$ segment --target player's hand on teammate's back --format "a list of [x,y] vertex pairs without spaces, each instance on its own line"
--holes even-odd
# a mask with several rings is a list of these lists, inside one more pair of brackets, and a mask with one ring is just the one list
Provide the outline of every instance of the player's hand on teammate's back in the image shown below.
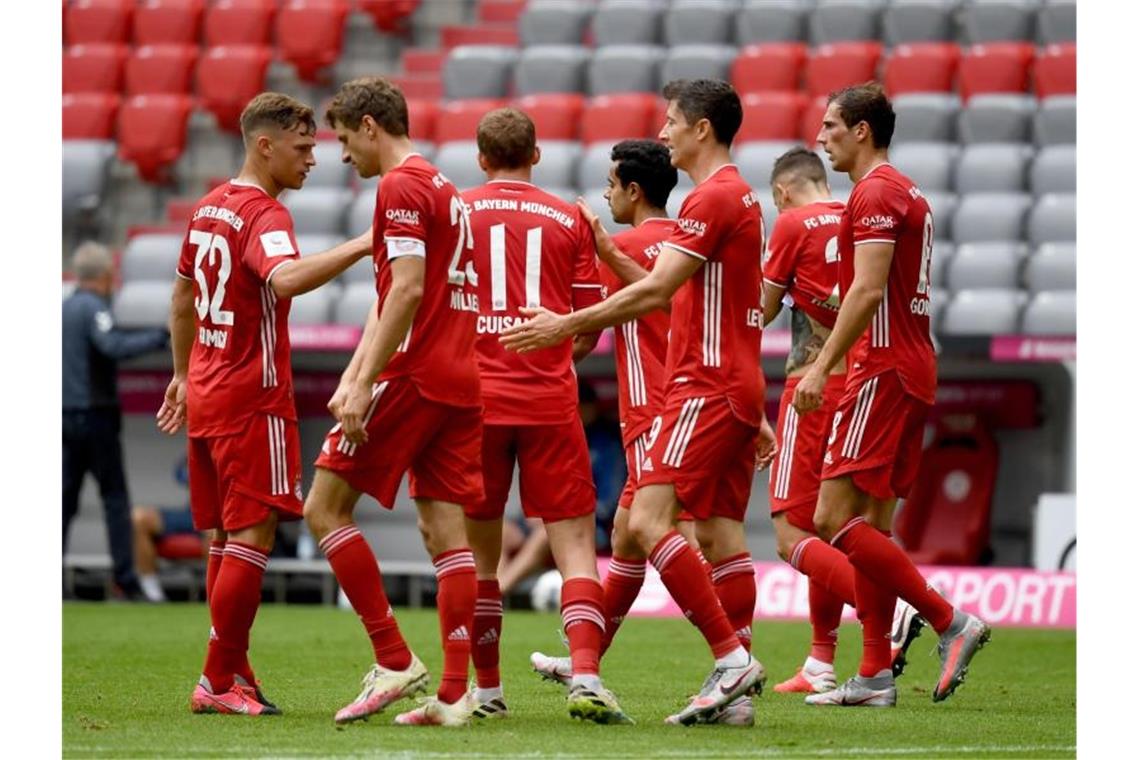
[[176,434],[186,420],[186,383],[185,378],[174,377],[169,384],[165,393],[164,400],[156,416],[157,424],[160,430],[170,435]]
[[368,440],[367,433],[364,429],[363,419],[371,399],[371,391],[370,384],[352,384],[348,388],[341,410],[340,420],[345,437],[353,444],[362,444]]
[[523,353],[556,345],[570,337],[564,328],[565,317],[554,313],[542,307],[519,307],[519,314],[530,319],[520,324],[516,324],[501,333],[500,341],[507,349]]
[[766,417],[762,419],[756,446],[756,467],[757,471],[761,471],[767,468],[771,464],[774,459],[778,449],[776,437]]
[[826,376],[815,371],[814,367],[804,375],[796,386],[793,406],[798,414],[805,414],[815,410],[821,406],[824,388],[826,383]]

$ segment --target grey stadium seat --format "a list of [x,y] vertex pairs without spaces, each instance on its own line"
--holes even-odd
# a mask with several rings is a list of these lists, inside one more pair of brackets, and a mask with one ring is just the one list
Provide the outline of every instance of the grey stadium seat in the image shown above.
[[912,179],[922,192],[948,190],[952,188],[953,168],[959,152],[957,144],[947,143],[910,142],[901,144],[891,150],[890,161],[901,172]]
[[950,0],[894,0],[887,5],[882,18],[884,43],[891,46],[906,42],[947,41],[953,40],[955,30],[953,12],[957,3]]
[[536,45],[523,50],[514,69],[514,80],[515,94],[520,96],[538,93],[578,93],[583,91],[585,83],[585,70],[591,56],[590,51],[581,46],[561,45]]
[[610,157],[612,146],[607,142],[593,144],[585,149],[578,166],[577,179],[577,186],[584,189],[604,186],[612,162]]
[[1041,100],[1033,121],[1034,140],[1039,146],[1057,144],[1075,144],[1077,131],[1076,96],[1052,96]]
[[1025,309],[1022,317],[1021,330],[1022,334],[1045,336],[1076,336],[1077,330],[1076,290],[1066,291],[1045,291],[1036,294]]
[[1030,187],[1035,195],[1056,192],[1076,192],[1076,145],[1054,145],[1042,148],[1037,154],[1030,170]]
[[952,239],[953,221],[959,199],[955,193],[943,191],[927,191],[923,190],[923,194],[927,201],[934,218],[935,240],[948,240]]
[[878,0],[822,0],[810,13],[808,19],[809,39],[814,46],[832,42],[859,40],[879,40],[879,25],[882,3]]
[[735,23],[737,43],[743,46],[758,43],[790,41],[803,41],[806,36],[806,10],[804,4],[796,0],[744,0]]
[[849,191],[853,184],[847,173],[843,172],[837,172],[832,169],[830,161],[827,155],[821,147],[817,147],[815,151],[822,161],[827,173],[828,182],[833,191]]
[[958,161],[955,176],[956,189],[962,194],[976,192],[1020,192],[1025,189],[1028,164],[1033,154],[1033,148],[1027,145],[1007,144],[974,144],[965,146]]
[[589,93],[593,95],[624,92],[657,92],[659,88],[660,69],[665,56],[665,49],[659,46],[637,45],[613,45],[596,50],[588,67],[587,82]]
[[123,282],[142,281],[155,281],[168,282],[173,280],[180,256],[184,234],[142,234],[134,237],[128,242],[123,252],[120,271]]
[[358,283],[362,283],[375,284],[375,273],[374,264],[371,256],[366,256],[358,261],[342,273],[339,279],[345,284]]
[[1033,39],[1035,27],[1034,11],[1038,0],[1005,0],[1001,2],[969,0],[962,9],[962,21],[967,42],[974,43],[1009,41],[1029,41]]
[[961,196],[953,218],[952,237],[958,243],[997,241],[1016,241],[1022,238],[1025,226],[1024,221],[1032,202],[1028,194],[1006,193],[976,193],[971,195]]
[[519,54],[513,47],[472,45],[455,47],[448,55],[443,68],[443,80],[446,97],[454,99],[465,98],[501,98],[507,95],[513,71]]
[[674,0],[664,16],[664,40],[666,45],[673,46],[684,44],[724,44],[730,42],[732,28],[739,3],[732,0]]
[[942,317],[950,300],[950,295],[948,291],[937,287],[933,287],[930,294],[930,323],[932,332],[941,332],[941,325]]
[[751,141],[738,144],[733,152],[733,161],[737,166],[743,178],[757,191],[767,191],[773,166],[778,157],[792,148],[799,147],[800,143],[793,141]]
[[896,125],[891,144],[899,144],[912,141],[953,142],[957,140],[957,121],[961,106],[960,99],[955,95],[936,93],[909,93],[896,96],[893,101],[893,106],[896,113]]
[[338,141],[319,140],[313,150],[316,165],[310,170],[305,183],[305,188],[318,187],[344,187],[348,185],[350,177],[354,172],[351,166],[342,162],[342,146]]
[[527,46],[542,44],[553,44],[574,45],[581,44],[584,32],[594,9],[591,4],[580,3],[575,0],[532,0],[518,19],[518,31],[521,44]]
[[1072,0],[1047,0],[1044,5],[1037,13],[1037,29],[1039,42],[1044,45],[1053,43],[1076,42],[1076,3]]
[[[326,251],[345,241],[344,235],[308,234],[296,235],[297,243],[302,256],[309,255]],[[363,232],[364,228],[358,231]]]
[[987,94],[973,96],[964,106],[959,116],[959,138],[962,143],[987,142],[1008,142],[1025,143],[1031,140],[1030,126],[1037,107],[1036,99],[1029,95],[1007,94]]
[[959,291],[945,308],[941,321],[939,332],[946,335],[993,335],[1018,333],[1019,317],[1027,298],[1023,291],[1012,289],[976,289]]
[[947,270],[956,253],[956,246],[951,242],[945,239],[936,239],[933,246],[930,268],[930,281],[932,286],[936,288],[944,288],[946,284]]
[[729,45],[686,45],[674,46],[668,49],[661,69],[661,85],[676,79],[698,79],[702,78],[727,80],[730,65],[737,55],[737,48]]
[[616,44],[637,44],[656,45],[661,43],[661,20],[663,9],[662,4],[656,0],[603,0],[598,7],[591,21],[592,33],[596,46],[601,47]]
[[375,187],[365,187],[359,191],[351,202],[347,215],[347,231],[352,234],[361,234],[372,225],[375,208],[376,192]]
[[692,189],[691,187],[683,187],[677,186],[670,195],[666,208],[668,215],[672,218],[678,218],[682,204]]
[[115,148],[114,142],[93,140],[63,140],[62,203],[64,220],[72,219],[78,212],[95,210],[99,204],[104,191],[110,157],[114,156]]
[[1019,274],[1028,249],[1024,243],[994,242],[990,243],[967,243],[959,246],[946,274],[946,285],[953,291],[987,288],[1016,289],[1019,285]]
[[576,141],[543,141],[538,144],[541,154],[540,162],[533,167],[533,182],[543,188],[572,187],[576,185],[575,173],[581,154],[581,144]]
[[1036,245],[1048,242],[1064,242],[1076,240],[1076,196],[1072,193],[1051,193],[1039,197],[1030,213],[1027,223],[1027,236],[1031,244]]
[[481,185],[486,182],[486,176],[477,163],[478,149],[476,142],[472,141],[453,141],[442,145],[436,157],[435,164],[446,177],[460,190],[465,190]]
[[337,300],[333,305],[332,322],[339,324],[364,325],[370,308],[374,305],[377,299],[377,294],[374,282],[353,281],[346,285]]
[[1076,243],[1045,243],[1039,247],[1026,262],[1023,277],[1026,288],[1031,292],[1051,290],[1075,290],[1077,277],[1076,252]]
[[321,325],[331,323],[333,306],[339,299],[342,288],[338,283],[331,282],[292,299],[289,316],[289,325]]
[[353,198],[353,192],[346,188],[317,187],[288,193],[287,197],[282,197],[282,202],[289,210],[293,217],[296,234],[318,234],[343,235],[347,212]]
[[593,187],[581,193],[594,213],[598,215],[604,227],[611,235],[630,228],[626,225],[619,224],[613,220],[607,202],[604,197],[605,187]]
[[112,311],[117,326],[125,328],[160,327],[167,325],[170,313],[171,296],[173,289],[173,277],[166,280],[148,280],[125,282],[115,296]]

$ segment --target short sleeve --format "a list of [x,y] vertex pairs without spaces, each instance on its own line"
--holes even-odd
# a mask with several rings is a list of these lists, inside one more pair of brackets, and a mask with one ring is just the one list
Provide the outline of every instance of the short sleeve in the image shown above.
[[[432,194],[416,176],[402,172],[392,174],[385,178],[379,187],[374,220],[374,230],[382,231],[374,239],[374,253],[382,253],[391,259],[409,255],[426,257],[427,226],[428,218],[432,212]],[[383,251],[375,251],[377,245],[383,245]]]
[[197,247],[190,243],[190,229],[188,228],[182,240],[180,255],[176,268],[176,275],[184,279],[194,281],[195,252]]
[[791,214],[785,213],[778,216],[768,243],[762,266],[762,275],[765,281],[782,288],[788,287],[794,274],[799,240],[796,227],[799,222]]
[[267,209],[254,220],[242,254],[245,265],[264,282],[268,282],[275,271],[290,261],[299,258],[299,247],[295,237],[291,216],[285,208],[278,205]]
[[663,244],[702,260],[717,260],[720,255],[719,243],[727,231],[722,209],[732,207],[720,201],[717,194],[707,189],[698,189],[689,194],[683,203],[677,219],[676,228]]
[[575,310],[581,310],[601,301],[604,295],[598,266],[593,234],[581,213],[575,213],[576,226],[579,232],[572,283],[573,293],[572,305]]
[[854,245],[865,243],[896,243],[900,227],[909,207],[910,197],[903,189],[882,181],[877,181],[858,188],[849,202],[847,212],[851,215]]

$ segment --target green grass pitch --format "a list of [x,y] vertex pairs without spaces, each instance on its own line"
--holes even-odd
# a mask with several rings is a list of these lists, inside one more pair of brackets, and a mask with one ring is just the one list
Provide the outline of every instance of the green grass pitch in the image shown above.
[[[355,614],[327,607],[267,605],[262,607],[252,636],[252,661],[269,696],[284,710],[284,716],[260,719],[188,713],[188,697],[199,673],[209,618],[203,605],[144,606],[72,603],[64,605],[62,735],[64,757],[188,757],[192,756],[291,757],[694,757],[1071,757],[1075,755],[1075,634],[1071,631],[995,630],[992,642],[974,661],[967,683],[945,703],[933,704],[929,696],[939,667],[929,629],[912,646],[907,673],[898,681],[899,705],[895,709],[811,708],[798,696],[767,693],[757,700],[755,728],[708,726],[685,728],[662,725],[661,721],[699,687],[711,663],[700,635],[684,620],[628,619],[603,664],[603,676],[637,726],[602,726],[574,722],[566,715],[561,688],[539,680],[528,668],[530,651],[560,652],[557,615],[508,611],[504,620],[503,671],[510,718],[461,729],[416,728],[391,725],[395,713],[412,703],[401,702],[368,721],[336,729],[333,712],[355,697],[371,653]],[[764,622],[755,623],[755,651],[768,670],[770,685],[790,675],[806,653],[810,632],[807,623]],[[436,677],[441,658],[434,610],[397,610],[405,637]],[[852,673],[859,654],[859,629],[849,624],[841,629],[838,668],[841,678]]]

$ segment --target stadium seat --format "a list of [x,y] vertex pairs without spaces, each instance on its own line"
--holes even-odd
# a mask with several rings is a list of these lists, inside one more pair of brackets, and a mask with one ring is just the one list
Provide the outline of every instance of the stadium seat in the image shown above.
[[[62,213],[65,222],[73,220],[77,215],[97,209],[104,193],[109,162],[115,151],[114,143],[106,140],[64,139],[62,149]],[[82,96],[65,96],[65,101],[70,97]]]
[[[375,272],[374,263],[370,255],[361,259],[344,271],[340,277],[340,281],[346,285],[354,283],[366,283],[374,286],[375,282]],[[355,202],[350,212],[350,216],[356,212],[356,204]],[[342,291],[337,295],[344,295]]]
[[120,276],[124,282],[149,280],[167,282],[173,279],[180,257],[183,238],[182,234],[169,234],[153,233],[136,235],[129,240],[122,254],[120,266]]
[[1037,29],[1039,42],[1046,45],[1055,43],[1076,42],[1076,4],[1074,0],[1047,0],[1037,15]]
[[875,78],[882,47],[879,42],[839,42],[832,44],[824,44],[812,50],[808,56],[805,69],[805,84],[810,95],[826,95],[831,92],[855,84],[859,84]]
[[953,291],[989,288],[1016,289],[1019,285],[1020,270],[1027,253],[1027,246],[1023,243],[994,242],[990,243],[967,243],[957,247],[955,255],[947,267],[945,284]]
[[957,140],[957,123],[961,104],[956,95],[936,93],[912,93],[893,97],[893,106],[896,113],[896,123],[891,145],[912,141],[943,142],[953,142]]
[[1039,246],[1026,262],[1023,276],[1025,286],[1031,293],[1060,290],[1075,290],[1077,277],[1076,243],[1046,243]]
[[649,93],[627,93],[625,94],[601,95],[587,100],[581,120],[581,140],[588,145],[599,141],[611,144],[623,139],[648,137],[654,135],[661,127],[654,120],[657,97]]
[[166,326],[169,319],[174,277],[172,276],[164,280],[147,280],[132,282],[125,282],[115,295],[112,307],[112,313],[117,326],[129,329]]
[[1077,336],[1076,290],[1066,291],[1047,291],[1036,293],[1025,309],[1021,324],[1021,332],[1026,335],[1047,336]]
[[[345,240],[344,235],[305,234],[295,235],[299,251],[303,255],[309,255],[329,250]],[[370,256],[365,259],[370,261]]]
[[661,85],[676,79],[694,79],[703,78],[727,80],[729,75],[729,68],[738,51],[732,45],[692,45],[682,44],[667,49],[664,61],[661,68]]
[[945,288],[947,277],[946,273],[956,253],[956,246],[950,241],[943,239],[936,239],[934,243],[930,263],[930,284],[935,288]]
[[372,224],[375,211],[376,189],[374,185],[369,185],[360,190],[351,201],[347,215],[346,231],[351,234],[359,234],[368,229]]
[[745,0],[737,16],[735,26],[737,43],[742,46],[759,43],[782,42],[798,42],[806,39],[806,16],[804,4],[796,0]]
[[894,46],[904,43],[927,42],[949,42],[953,40],[955,31],[953,14],[956,2],[942,0],[894,0],[887,5],[882,17],[883,39],[887,45]]
[[1034,117],[1033,126],[1034,140],[1040,146],[1058,144],[1076,144],[1076,96],[1055,96],[1042,100]]
[[1039,197],[1034,205],[1027,222],[1027,236],[1030,243],[1034,245],[1051,242],[1071,242],[1076,240],[1076,193],[1051,193]]
[[190,92],[199,50],[198,46],[170,44],[137,46],[127,61],[125,73],[127,95],[156,94],[182,94]]
[[1034,25],[1034,9],[1039,0],[1004,0],[1000,2],[979,2],[975,1],[966,2],[962,10],[962,22],[966,41],[973,44],[990,42],[1029,41],[1033,39]]
[[764,140],[795,140],[799,135],[803,110],[807,104],[807,96],[800,92],[766,92],[746,94],[742,99],[743,122],[734,140],[742,142]]
[[[667,204],[666,209],[670,218],[675,218],[679,217],[681,208],[684,202],[692,188],[689,186],[683,187],[679,184],[670,195]],[[680,176],[685,176],[683,172]]]
[[[395,33],[403,31],[407,24],[408,19],[420,4],[421,0],[355,0],[355,8],[370,16],[377,30],[383,33]],[[493,5],[507,5],[501,0]]]
[[592,95],[616,93],[645,92],[657,94],[661,66],[665,56],[665,49],[658,46],[630,45],[612,45],[596,51],[588,66],[587,75],[588,92]]
[[312,187],[329,187],[342,188],[346,186],[354,172],[350,165],[342,162],[342,146],[338,141],[330,140],[318,140],[313,152],[316,165],[310,170],[304,185],[305,190]]
[[985,44],[977,44],[968,48],[962,58],[959,67],[959,92],[964,100],[968,100],[979,94],[996,93],[1023,93],[1028,90],[1030,69],[1034,53],[1034,47],[1028,43],[1008,42],[992,42]]
[[664,39],[666,45],[671,46],[686,44],[707,44],[714,45],[731,43],[732,26],[739,3],[732,0],[674,0],[664,14]]
[[535,125],[537,139],[540,145],[549,140],[577,140],[579,127],[584,107],[584,98],[576,93],[550,93],[523,97],[515,100],[512,105],[530,116]]
[[616,44],[658,45],[661,41],[661,19],[663,8],[657,0],[602,0],[592,18],[591,25],[591,33],[595,44],[599,47]]
[[497,99],[471,99],[445,102],[440,106],[438,113],[435,134],[435,141],[440,144],[456,141],[475,142],[478,123],[487,112],[506,105],[506,101]]
[[956,144],[940,142],[906,142],[892,147],[890,154],[891,163],[901,172],[908,177],[924,192],[950,190],[953,185],[953,168],[958,155],[958,148]]
[[290,325],[321,325],[330,323],[332,319],[333,306],[340,298],[342,288],[339,284],[332,282],[303,294],[293,297],[291,301],[288,321]]
[[445,25],[440,30],[440,46],[449,50],[455,47],[470,45],[493,45],[509,47],[517,47],[519,43],[519,37],[517,29],[514,25],[488,24],[480,25]]
[[127,46],[107,44],[77,44],[64,49],[62,61],[62,90],[63,94],[80,93],[117,93],[121,90],[124,66],[128,50]]
[[133,24],[135,45],[196,45],[199,41],[199,33],[206,0],[149,0],[139,4],[135,10]]
[[518,51],[512,48],[488,45],[484,46],[459,46],[451,50],[444,65],[443,80],[445,93],[448,98],[500,98],[508,96],[512,73],[518,59]]
[[817,138],[822,126],[822,121],[827,109],[827,95],[820,95],[809,101],[802,114],[801,129],[801,138],[804,143],[813,147],[817,144]]
[[1007,144],[974,144],[965,146],[959,159],[955,174],[955,188],[961,194],[980,192],[1021,192],[1025,189],[1028,165],[1033,153],[1033,148],[1027,145]]
[[126,100],[119,112],[117,129],[120,159],[135,164],[141,177],[148,182],[159,182],[166,179],[166,169],[179,159],[185,147],[188,121],[193,102],[187,95],[138,95]]
[[733,154],[733,161],[737,166],[742,177],[757,191],[767,191],[775,160],[782,154],[795,147],[800,147],[796,141],[773,140],[769,141],[737,142]]
[[1042,195],[1048,193],[1075,193],[1077,177],[1076,145],[1056,145],[1042,148],[1035,156],[1030,171],[1030,188],[1035,195]]
[[436,155],[435,164],[445,176],[453,182],[458,189],[464,190],[479,186],[486,182],[486,176],[480,168],[477,161],[478,149],[474,139],[467,142],[455,141],[442,144]]
[[346,324],[363,326],[368,316],[370,310],[376,302],[377,298],[375,279],[369,281],[354,281],[347,284],[344,288],[339,298],[333,305],[333,321],[338,324]]
[[539,145],[541,153],[540,162],[533,167],[533,182],[544,189],[567,188],[576,186],[576,170],[582,154],[581,144],[576,141],[554,140],[540,140]]
[[343,45],[344,29],[350,6],[345,0],[292,0],[282,5],[276,16],[276,38],[279,56],[295,66],[299,77],[305,82],[317,83],[319,72],[337,61],[340,56]]
[[973,242],[1002,241],[1016,241],[1022,239],[1025,217],[1032,202],[1028,195],[1015,193],[978,193],[961,197],[953,217],[952,238],[959,244]]
[[886,60],[883,79],[885,87],[892,96],[913,92],[928,93],[940,92],[951,93],[954,88],[954,79],[961,55],[958,46],[950,43],[926,42],[901,44],[894,48]]
[[809,13],[808,20],[809,39],[813,45],[822,45],[838,42],[876,40],[880,38],[879,28],[881,4],[878,0],[830,0],[820,3]]
[[409,134],[414,140],[431,142],[435,142],[436,126],[439,107],[434,100],[414,98],[406,98],[408,110],[409,124]]
[[66,7],[63,20],[65,41],[67,45],[102,43],[111,44],[126,44],[129,40],[132,15],[136,5],[135,0],[76,0]]
[[207,8],[204,19],[204,44],[209,47],[218,46],[241,45],[264,46],[269,45],[273,19],[277,8],[276,0],[216,0]]
[[612,163],[610,156],[613,145],[609,142],[588,145],[583,152],[578,167],[576,185],[584,190],[604,186]]
[[239,132],[239,116],[250,99],[265,89],[266,75],[272,55],[269,48],[248,46],[222,46],[209,48],[199,60],[196,76],[196,88],[203,107],[214,115],[222,131]]
[[1051,44],[1038,53],[1035,61],[1034,72],[1035,89],[1039,99],[1056,95],[1076,95],[1077,80],[1076,43]]
[[518,95],[529,95],[537,93],[581,93],[585,84],[585,69],[591,55],[589,50],[579,45],[536,45],[523,49],[514,68],[514,93]]
[[293,216],[296,234],[309,234],[342,235],[344,231],[344,222],[353,196],[352,191],[346,188],[322,187],[307,187],[302,191],[290,191],[279,199],[289,210]]
[[527,4],[527,0],[477,0],[476,7],[476,17],[479,22],[484,23],[511,24],[516,23]]
[[941,288],[933,287],[929,296],[930,304],[930,325],[932,333],[936,333],[941,331],[942,317],[945,311],[946,306],[950,300],[950,296],[948,291]]
[[439,75],[442,71],[443,64],[446,58],[447,51],[440,48],[430,48],[408,47],[402,50],[400,55],[401,67],[405,74],[430,74]]
[[427,100],[440,100],[444,95],[444,87],[442,77],[437,74],[413,74],[411,75],[393,75],[388,77],[389,81],[403,92],[406,98],[411,98]]
[[802,71],[807,57],[806,45],[798,42],[779,42],[750,45],[741,49],[731,66],[731,82],[740,95],[756,92],[777,91],[795,91],[799,89]]
[[958,128],[959,139],[964,143],[1010,142],[1025,143],[1030,141],[1031,120],[1036,110],[1036,101],[1032,96],[1007,94],[978,95],[965,104],[959,115]]
[[1028,297],[1022,290],[986,288],[960,291],[954,294],[942,317],[939,332],[946,335],[969,336],[1014,334],[1018,332],[1020,313]]
[[923,190],[923,194],[927,201],[934,218],[934,233],[936,241],[948,241],[952,238],[953,220],[958,206],[959,198],[955,193],[945,191]]
[[532,0],[520,16],[518,22],[519,39],[523,46],[542,44],[578,45],[582,43],[584,33],[593,10],[592,6],[571,0]]
[[122,99],[118,95],[102,93],[64,94],[62,101],[62,136],[64,140],[110,140],[114,138],[117,113]]

